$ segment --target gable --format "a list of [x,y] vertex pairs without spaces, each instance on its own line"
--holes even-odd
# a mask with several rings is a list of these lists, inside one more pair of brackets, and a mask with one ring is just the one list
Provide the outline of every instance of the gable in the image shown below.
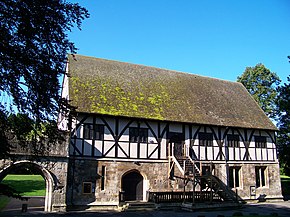
[[72,105],[77,107],[77,112],[105,114],[109,115],[151,119],[211,125],[250,128],[276,130],[275,126],[268,118],[247,91],[241,83],[227,81],[174,71],[133,64],[77,55],[73,58],[70,54],[68,67],[69,79],[68,83],[69,87],[69,97]]

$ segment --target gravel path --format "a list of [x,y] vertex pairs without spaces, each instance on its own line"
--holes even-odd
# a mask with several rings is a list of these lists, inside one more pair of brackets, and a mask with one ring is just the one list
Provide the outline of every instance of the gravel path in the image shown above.
[[233,213],[240,212],[244,215],[269,215],[274,213],[281,217],[290,217],[290,201],[278,202],[269,202],[253,204],[247,204],[242,208],[234,210],[223,210],[219,209],[215,210],[208,210],[190,212],[181,210],[175,211],[156,211],[128,212],[123,212],[101,211],[96,212],[90,211],[69,212],[47,213],[43,211],[44,207],[44,198],[31,198],[28,202],[28,208],[27,212],[21,212],[21,206],[24,201],[11,201],[7,206],[0,214],[0,216],[12,216],[16,217],[21,216],[58,217],[58,216],[65,217],[67,216],[72,217],[79,217],[83,216],[88,217],[104,217],[108,216],[117,217],[167,217],[171,216],[178,217],[216,217],[220,215],[225,217],[229,217],[233,215]]

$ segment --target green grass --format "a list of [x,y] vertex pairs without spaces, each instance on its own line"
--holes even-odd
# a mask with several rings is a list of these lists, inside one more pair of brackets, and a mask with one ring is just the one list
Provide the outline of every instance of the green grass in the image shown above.
[[9,174],[3,179],[2,183],[6,184],[10,186],[19,192],[23,196],[45,196],[45,181],[41,175],[13,175]]
[[285,175],[281,175],[280,178],[281,176],[281,180],[282,194],[285,195],[290,195],[290,177]]

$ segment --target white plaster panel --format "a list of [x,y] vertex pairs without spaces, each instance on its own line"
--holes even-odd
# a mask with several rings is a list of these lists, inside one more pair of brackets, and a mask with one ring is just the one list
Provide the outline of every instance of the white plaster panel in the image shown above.
[[137,158],[137,143],[131,143],[130,146],[130,157],[133,158]]
[[255,148],[250,148],[249,151],[250,158],[253,160],[256,160],[255,153]]
[[251,148],[255,148],[255,143],[256,142],[252,141],[251,140],[249,148],[250,147]]
[[161,158],[163,158],[163,159],[167,157],[166,154],[167,145],[166,144],[166,139],[162,139],[161,144]]
[[[127,143],[123,142],[119,142],[119,146],[123,149],[123,151],[121,150],[118,150],[118,157],[126,157],[126,155],[125,154],[126,154],[129,156],[129,143],[125,142]],[[124,155],[124,153],[122,152],[124,151],[125,153]]]
[[113,136],[107,128],[106,126],[104,129],[104,140],[114,140],[114,137]]
[[[217,159],[219,152],[219,147],[214,147],[214,154],[213,158],[214,160]],[[223,152],[224,154],[224,150],[223,148]],[[224,158],[222,154],[223,160]],[[220,158],[219,156],[218,161]]]
[[140,143],[140,158],[147,158],[147,144],[144,143]]
[[266,145],[267,148],[272,148],[274,145],[275,144],[271,142],[267,142]]
[[240,150],[241,154],[241,159],[242,161],[246,152],[245,148],[241,148]]
[[262,150],[262,156],[263,160],[267,160],[267,150],[268,149],[264,148]]
[[207,150],[207,154],[208,160],[213,160],[213,148],[212,147],[208,147]]
[[130,141],[129,140],[129,135],[126,129],[126,132],[120,137],[119,141],[126,142]]
[[102,157],[102,141],[95,141],[95,145],[94,156],[100,157],[101,155]]
[[258,148],[256,150],[257,159],[255,160],[262,160],[262,157],[261,150],[262,149]]
[[240,152],[239,148],[235,148],[234,150],[235,154],[235,160],[241,160],[240,157]]
[[[113,142],[108,142],[107,140],[104,144],[104,154],[113,146],[114,146],[115,143]],[[114,157],[115,155],[115,148],[112,148],[112,149],[109,153],[108,152],[106,156],[109,157]]]
[[158,147],[158,144],[149,144],[149,146],[148,144],[149,148],[148,152],[150,156],[151,154],[153,155],[149,158],[155,159],[158,158],[158,150],[157,148],[153,154],[152,153],[154,150],[154,149]]
[[200,147],[200,159],[202,160],[206,160],[205,153],[205,147]]
[[233,147],[229,147],[228,149],[229,155],[229,160],[234,160],[234,151]]

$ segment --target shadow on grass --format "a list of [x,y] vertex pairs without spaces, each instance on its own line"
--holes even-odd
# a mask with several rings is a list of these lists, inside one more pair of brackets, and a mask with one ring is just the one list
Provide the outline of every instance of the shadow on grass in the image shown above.
[[2,180],[3,184],[6,184],[13,188],[17,191],[23,196],[45,196],[45,181],[43,180],[6,180]]

